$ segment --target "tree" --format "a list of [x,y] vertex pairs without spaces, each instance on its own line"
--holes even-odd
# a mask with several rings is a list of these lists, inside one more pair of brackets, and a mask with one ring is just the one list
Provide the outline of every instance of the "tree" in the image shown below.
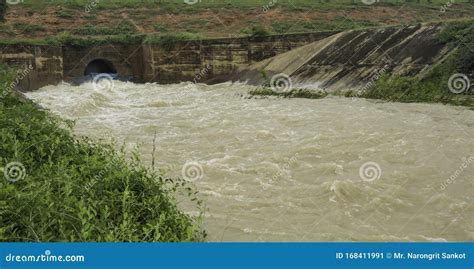
[[4,21],[4,17],[6,12],[7,6],[6,0],[0,0],[0,21]]

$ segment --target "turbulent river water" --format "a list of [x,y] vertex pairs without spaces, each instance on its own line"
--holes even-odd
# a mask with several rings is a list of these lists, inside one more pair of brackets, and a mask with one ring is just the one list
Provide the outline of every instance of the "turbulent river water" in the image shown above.
[[142,157],[147,164],[151,162],[153,139],[156,133],[156,166],[167,171],[169,176],[182,176],[183,166],[193,181],[207,207],[203,225],[209,235],[209,241],[474,241],[474,153],[474,111],[461,107],[427,104],[388,103],[339,97],[329,97],[317,100],[301,99],[249,99],[246,94],[251,86],[236,84],[207,85],[184,83],[172,85],[138,84],[115,81],[112,90],[95,90],[92,83],[75,86],[64,84],[47,87],[27,95],[63,117],[77,120],[75,134],[99,138],[113,138],[131,148],[139,144]]

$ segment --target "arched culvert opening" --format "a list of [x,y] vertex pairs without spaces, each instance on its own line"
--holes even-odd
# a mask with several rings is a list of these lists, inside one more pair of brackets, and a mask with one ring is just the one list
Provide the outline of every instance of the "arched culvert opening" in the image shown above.
[[93,75],[103,73],[116,74],[117,72],[114,66],[110,61],[103,59],[97,59],[92,61],[87,65],[87,66],[84,72],[85,77],[86,76]]

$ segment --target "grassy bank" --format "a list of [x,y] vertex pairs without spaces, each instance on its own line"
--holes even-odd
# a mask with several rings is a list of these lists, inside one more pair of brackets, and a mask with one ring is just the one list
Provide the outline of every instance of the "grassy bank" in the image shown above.
[[180,180],[169,180],[143,167],[136,153],[130,160],[110,145],[98,143],[86,138],[76,138],[71,133],[72,123],[58,118],[36,108],[32,102],[23,100],[5,91],[4,82],[13,80],[13,74],[0,66],[0,83],[2,90],[0,104],[0,165],[4,170],[1,176],[0,187],[0,241],[53,242],[61,241],[72,242],[104,242],[193,241],[202,240],[205,235],[200,229],[198,220],[183,213],[177,206],[173,193],[177,188],[182,189],[185,184]]
[[266,87],[262,87],[264,88],[258,88],[249,92],[250,96],[274,96],[284,98],[299,98],[316,99],[320,99],[325,97],[329,94],[323,91],[316,91],[304,89],[293,89],[286,91],[278,91],[271,89],[273,88]]
[[199,34],[206,38],[252,35],[252,29],[264,29],[267,33],[276,34],[354,29],[402,24],[406,24],[473,17],[474,13],[474,6],[466,0],[458,1],[441,11],[447,2],[443,0],[419,1],[385,0],[369,5],[364,4],[360,1],[342,0],[315,1],[311,0],[280,0],[276,1],[264,0],[225,1],[215,0],[198,1],[194,4],[187,4],[182,0],[140,0],[136,1],[120,0],[101,1],[79,0],[66,1],[62,0],[41,1],[37,0],[25,0],[16,5],[9,5],[5,23],[0,23],[0,36],[7,39],[18,38],[44,39],[65,32],[80,36],[161,34],[166,33],[190,33]]

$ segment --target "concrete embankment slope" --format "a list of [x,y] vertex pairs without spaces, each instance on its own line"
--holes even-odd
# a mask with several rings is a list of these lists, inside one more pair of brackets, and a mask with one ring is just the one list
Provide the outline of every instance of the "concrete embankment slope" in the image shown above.
[[333,35],[324,39],[265,60],[239,70],[231,79],[235,81],[246,81],[251,84],[258,85],[263,83],[274,75],[282,73],[290,76],[294,87],[325,89],[329,91],[340,90],[359,89],[371,81],[374,77],[385,73],[400,75],[421,76],[438,62],[454,51],[454,45],[438,42],[438,35],[443,25],[411,26],[347,31]]

